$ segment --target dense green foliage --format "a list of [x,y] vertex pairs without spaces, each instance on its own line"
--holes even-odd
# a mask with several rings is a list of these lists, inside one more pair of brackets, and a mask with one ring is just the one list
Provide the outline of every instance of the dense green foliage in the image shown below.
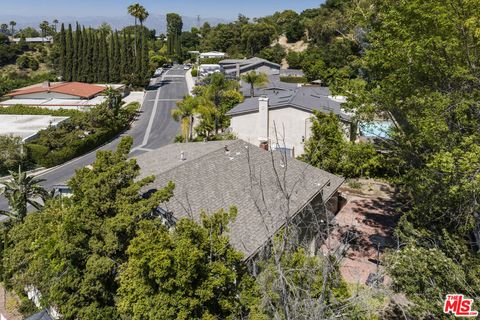
[[111,106],[108,100],[107,101],[93,108],[87,112],[80,112],[72,115],[70,119],[61,123],[56,127],[51,127],[39,132],[39,137],[27,144],[27,148],[33,161],[41,166],[50,167],[63,163],[75,157],[83,154],[107,142],[123,130],[127,129],[130,123],[136,115],[139,105],[134,103],[122,108],[120,100],[115,106]]
[[0,175],[4,175],[8,173],[9,170],[14,170],[18,169],[18,166],[22,164],[22,156],[21,152],[22,144],[22,140],[20,137],[2,136],[0,134]]
[[229,213],[221,211],[209,216],[203,213],[200,225],[189,219],[183,219],[177,222],[175,227],[171,232],[158,221],[145,221],[138,228],[137,235],[127,250],[128,262],[121,267],[119,281],[119,312],[132,319],[238,319],[247,314],[250,291],[254,283],[242,262],[242,254],[231,247],[227,234],[229,221],[235,218],[236,210],[232,208]]
[[7,270],[11,279],[10,284],[23,295],[25,285],[32,285],[41,291],[44,304],[57,306],[64,319],[118,319],[115,295],[118,284],[117,278],[120,266],[127,260],[126,251],[130,243],[134,239],[140,222],[149,219],[151,213],[159,204],[170,197],[174,185],[170,184],[164,189],[151,193],[149,198],[143,198],[140,194],[141,188],[152,182],[151,176],[137,181],[140,169],[134,160],[126,160],[132,143],[132,138],[124,138],[115,152],[107,151],[99,152],[91,170],[86,168],[79,170],[69,183],[75,195],[71,198],[56,199],[49,201],[42,213],[28,215],[24,223],[15,226],[9,234],[10,242],[7,263]]
[[345,131],[349,128],[342,128],[341,122],[336,115],[316,112],[312,120],[311,137],[306,141],[303,159],[312,165],[327,171],[341,175],[350,178],[365,176],[370,177],[385,175],[386,165],[386,160],[383,155],[377,152],[374,145],[370,143],[360,142],[350,142],[346,141],[346,135],[350,133]]
[[40,115],[63,116],[73,116],[78,114],[82,111],[64,109],[54,110],[38,107],[33,107],[21,105],[15,105],[13,106],[0,108],[0,114],[19,115]]
[[66,30],[63,24],[55,42],[58,52],[58,70],[63,79],[67,81],[76,81],[92,83],[125,83],[140,86],[145,85],[151,72],[149,61],[148,36],[144,27],[135,28],[133,36],[128,32],[107,32],[90,28],[86,29],[77,25],[74,32],[70,24]]
[[[480,296],[479,273],[479,205],[477,200],[480,183],[480,139],[480,119],[478,110],[480,73],[478,67],[480,59],[480,18],[477,1],[405,1],[380,0],[365,1],[366,5],[343,15],[354,19],[365,31],[362,57],[350,61],[350,68],[359,70],[361,78],[339,83],[340,90],[348,96],[351,109],[361,118],[387,117],[396,121],[392,139],[384,146],[388,160],[396,163],[399,175],[390,177],[396,182],[406,200],[404,212],[396,231],[401,249],[392,252],[387,260],[397,290],[405,292],[414,303],[414,318],[436,318],[442,316],[441,303],[446,293],[463,293],[474,300]],[[320,42],[322,33],[314,37]]]
[[305,77],[301,76],[281,76],[280,79],[280,81],[288,83],[307,83],[308,81],[309,80]]

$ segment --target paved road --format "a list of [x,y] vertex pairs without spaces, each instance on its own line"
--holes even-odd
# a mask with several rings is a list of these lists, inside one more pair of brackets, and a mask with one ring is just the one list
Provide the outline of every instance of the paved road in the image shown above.
[[[183,66],[175,66],[168,70],[151,85],[147,89],[139,118],[135,121],[130,129],[109,143],[88,154],[70,161],[37,176],[38,178],[45,179],[44,186],[48,189],[55,185],[63,184],[74,175],[75,171],[92,163],[98,150],[113,150],[123,136],[132,136],[134,140],[131,156],[135,156],[145,152],[159,148],[173,142],[174,138],[179,132],[180,125],[171,118],[171,110],[176,107],[176,101],[180,100],[188,93]],[[3,196],[0,200],[0,210],[7,210],[8,206]]]

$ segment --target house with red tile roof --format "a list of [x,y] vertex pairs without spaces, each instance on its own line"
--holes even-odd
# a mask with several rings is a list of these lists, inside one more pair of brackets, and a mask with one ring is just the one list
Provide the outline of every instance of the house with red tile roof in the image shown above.
[[67,82],[51,83],[47,81],[43,83],[15,90],[6,95],[15,99],[43,99],[48,98],[59,99],[91,99],[106,90],[106,86],[102,86],[78,82]]
[[5,101],[0,101],[0,106],[6,107],[16,105],[33,106],[51,109],[69,109],[86,110],[99,104],[105,100],[104,92],[108,86],[121,92],[123,97],[125,93],[125,85],[113,84],[92,84],[77,82],[51,82],[47,81],[42,83],[14,90],[6,95],[9,99]]

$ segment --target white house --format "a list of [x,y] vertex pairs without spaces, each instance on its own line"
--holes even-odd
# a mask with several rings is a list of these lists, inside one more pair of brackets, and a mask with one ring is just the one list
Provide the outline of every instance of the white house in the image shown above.
[[103,85],[102,83],[97,85],[77,82],[52,82],[46,81],[42,83],[14,90],[5,96],[11,99],[0,101],[0,107],[5,107],[17,105],[21,105],[47,108],[52,110],[61,109],[87,110],[101,103],[105,100],[104,92],[108,86],[118,91],[124,96],[129,92],[124,85],[114,84]]
[[281,149],[293,157],[303,154],[305,141],[311,137],[311,119],[314,111],[336,114],[344,125],[345,133],[348,139],[350,132],[350,116],[341,110],[341,103],[345,102],[344,98],[332,96],[328,88],[317,86],[307,86],[293,88],[286,86],[284,88],[272,87],[260,90],[256,90],[260,97],[246,99],[227,113],[231,118],[230,130],[239,138],[257,145],[266,145],[274,149]]
[[223,68],[226,74],[236,75],[234,76],[239,77],[241,75],[253,71],[260,73],[264,73],[268,75],[279,75],[281,67],[280,65],[267,60],[260,58],[254,57],[249,59],[228,59],[220,61],[219,63]]
[[226,54],[222,52],[215,51],[211,51],[211,52],[200,53],[200,59],[217,58],[225,58]]

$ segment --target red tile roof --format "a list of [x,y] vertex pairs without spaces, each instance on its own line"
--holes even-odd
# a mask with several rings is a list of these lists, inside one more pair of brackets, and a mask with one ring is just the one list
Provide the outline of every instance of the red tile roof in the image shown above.
[[87,99],[91,98],[104,91],[106,88],[102,86],[94,85],[85,83],[75,82],[65,82],[61,83],[58,83],[47,86],[40,84],[36,86],[18,89],[13,91],[6,95],[12,97],[20,95],[30,94],[34,93],[51,92],[59,93],[64,94],[75,96]]

